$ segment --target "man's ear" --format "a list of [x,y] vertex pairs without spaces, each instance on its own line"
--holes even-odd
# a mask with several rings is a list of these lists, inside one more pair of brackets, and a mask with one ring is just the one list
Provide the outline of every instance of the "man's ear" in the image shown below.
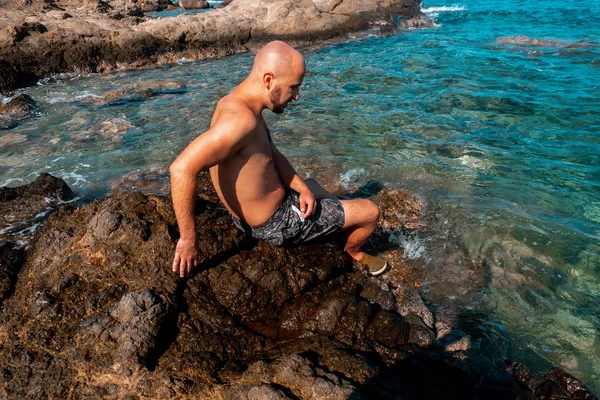
[[263,76],[263,82],[265,86],[269,91],[271,87],[272,86],[274,77],[272,72],[266,72]]

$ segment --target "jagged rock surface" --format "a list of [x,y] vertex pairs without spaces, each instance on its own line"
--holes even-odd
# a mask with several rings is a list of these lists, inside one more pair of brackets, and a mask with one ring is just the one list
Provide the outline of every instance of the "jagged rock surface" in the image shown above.
[[[3,305],[0,329],[0,397],[10,399],[33,398],[221,398],[230,399],[465,398],[526,398],[533,395],[527,386],[522,387],[508,372],[492,374],[493,367],[470,368],[467,361],[454,365],[440,353],[434,343],[434,318],[417,295],[401,285],[365,276],[338,247],[326,244],[307,245],[285,250],[248,238],[234,228],[228,213],[217,201],[206,175],[199,179],[201,196],[196,203],[200,263],[191,279],[179,279],[169,270],[178,234],[170,198],[123,192],[79,208],[67,205],[51,215],[37,235],[13,291],[9,290]],[[552,378],[574,399],[587,391],[577,380],[551,371]],[[460,344],[453,347],[453,351],[469,351]],[[536,382],[536,393],[542,383]]]

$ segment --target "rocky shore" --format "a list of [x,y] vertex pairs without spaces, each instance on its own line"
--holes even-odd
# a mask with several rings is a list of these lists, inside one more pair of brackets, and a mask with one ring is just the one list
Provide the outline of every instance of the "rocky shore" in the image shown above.
[[364,30],[374,26],[378,28],[394,27],[399,23],[398,17],[409,19],[420,16],[420,1],[413,0],[234,0],[224,7],[193,15],[183,15],[167,18],[147,18],[144,12],[172,7],[167,0],[79,0],[0,0],[0,92],[6,93],[19,87],[34,83],[41,78],[61,73],[77,74],[108,71],[125,68],[139,68],[152,65],[170,63],[182,58],[194,60],[244,51],[276,38],[297,44],[307,44],[342,37],[347,33]]
[[[412,265],[396,250],[387,250],[389,229],[414,229],[420,225],[420,201],[402,191],[379,187],[370,193],[383,210],[381,224],[369,246],[395,260],[394,270],[380,278],[367,277],[335,244],[325,243],[282,249],[248,238],[234,228],[227,211],[220,205],[206,175],[200,176],[196,213],[201,260],[193,278],[180,280],[169,270],[178,234],[169,197],[145,195],[139,192],[120,192],[86,205],[65,204],[73,195],[63,181],[45,174],[28,186],[0,189],[1,232],[0,263],[0,398],[15,399],[69,398],[153,399],[158,398],[280,399],[390,399],[394,398],[567,399],[597,399],[581,382],[555,367],[542,377],[511,361],[499,366],[484,357],[472,346],[469,336],[452,326],[438,324],[443,318],[425,304],[418,289],[421,282]],[[21,234],[25,225],[35,223],[40,213],[51,214],[33,237]],[[11,229],[20,220],[19,230]]]

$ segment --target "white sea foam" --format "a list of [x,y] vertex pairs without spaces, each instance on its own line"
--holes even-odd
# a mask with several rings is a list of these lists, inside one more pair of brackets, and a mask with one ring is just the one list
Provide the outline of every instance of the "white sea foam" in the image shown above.
[[357,182],[359,177],[363,175],[365,172],[364,168],[355,168],[350,170],[343,174],[340,174],[339,183],[346,189],[351,189],[355,186]]
[[425,253],[426,248],[424,243],[418,236],[414,235],[408,235],[400,230],[395,230],[390,234],[389,238],[389,242],[395,244],[399,245],[403,250],[404,257],[410,260],[421,258]]
[[459,158],[462,165],[466,166],[473,169],[477,169],[485,171],[489,170],[493,165],[493,163],[487,160],[475,157],[468,155],[464,155]]
[[14,182],[23,182],[23,179],[17,178],[9,178],[0,184],[0,188],[1,187],[7,186]]
[[430,14],[435,14],[437,15],[442,12],[457,12],[466,10],[466,6],[457,5],[454,5],[450,6],[434,6],[426,8],[422,8],[421,10],[423,13]]
[[68,102],[79,101],[84,100],[90,98],[102,98],[102,96],[86,91],[85,91],[80,94],[75,96],[70,97],[65,95],[58,95],[49,99],[48,98],[48,103],[52,104]]
[[56,173],[52,173],[52,175],[59,176],[66,181],[71,183],[71,184],[79,186],[79,185],[84,184],[88,182],[85,176],[77,173],[75,171],[69,172],[61,172],[63,171]]

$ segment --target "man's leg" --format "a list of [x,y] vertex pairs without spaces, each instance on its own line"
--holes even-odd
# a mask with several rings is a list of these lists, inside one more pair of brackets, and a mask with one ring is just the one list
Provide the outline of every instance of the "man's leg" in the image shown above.
[[379,208],[371,200],[365,199],[354,199],[352,200],[339,200],[344,208],[345,218],[345,222],[342,230],[349,232],[344,250],[355,260],[360,261],[366,253],[359,250],[364,245],[375,229],[379,215]]
[[[376,226],[379,214],[378,206],[368,199],[353,199],[351,200],[339,200],[344,208],[345,218],[345,222],[342,230],[349,232],[344,250],[354,259],[358,261],[362,259],[364,254],[359,248],[364,245],[373,232]],[[321,186],[318,182],[313,179],[306,179],[305,182],[312,192],[316,199],[329,198],[336,199],[336,197]]]

